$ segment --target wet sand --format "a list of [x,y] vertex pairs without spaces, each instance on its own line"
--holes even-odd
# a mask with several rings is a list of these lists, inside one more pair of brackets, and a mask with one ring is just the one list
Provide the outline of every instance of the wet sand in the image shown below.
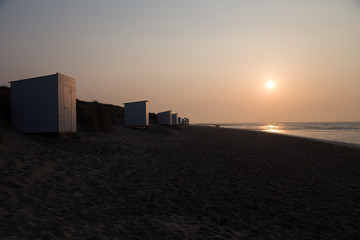
[[46,137],[35,135],[23,135],[8,129],[0,129],[1,138],[0,149],[0,239],[6,239],[356,239],[360,238],[360,149],[294,137],[240,130],[193,126],[176,128],[153,126],[145,130],[128,129],[118,126],[114,134],[86,133],[54,137]]

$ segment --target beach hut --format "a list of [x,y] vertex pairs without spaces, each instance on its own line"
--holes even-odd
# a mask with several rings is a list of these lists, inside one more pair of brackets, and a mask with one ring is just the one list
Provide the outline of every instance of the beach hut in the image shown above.
[[183,118],[181,121],[181,125],[189,125],[189,119],[187,118]]
[[181,125],[181,117],[178,117],[177,121],[177,125]]
[[11,108],[12,126],[18,130],[25,133],[53,133],[76,132],[77,128],[76,119],[76,80],[72,78],[59,73],[55,74],[20,80],[10,82],[11,86]]
[[157,114],[158,124],[163,125],[171,125],[172,123],[172,111],[171,110],[167,111],[161,112]]
[[145,127],[149,126],[149,110],[148,112],[149,101],[145,100],[144,101],[140,101],[134,102],[124,103],[125,126],[134,127]]
[[172,125],[179,125],[177,123],[178,117],[178,113],[174,113],[173,115],[172,113]]

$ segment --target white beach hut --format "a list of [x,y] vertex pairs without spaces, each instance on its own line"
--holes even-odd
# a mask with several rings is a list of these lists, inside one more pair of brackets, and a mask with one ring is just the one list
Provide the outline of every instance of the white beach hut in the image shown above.
[[149,113],[148,109],[149,101],[145,100],[144,101],[140,101],[134,102],[124,103],[125,126],[134,127],[144,127],[149,126]]
[[76,117],[76,80],[72,78],[59,73],[56,74],[32,78],[10,82],[11,84],[11,108],[12,126],[22,132],[29,133],[52,133],[75,132],[77,131]]
[[178,117],[178,113],[174,113],[173,115],[172,113],[172,125],[179,125],[177,123]]
[[177,121],[177,125],[181,125],[181,117],[178,117]]
[[170,111],[166,111],[158,113],[157,116],[158,124],[163,125],[171,125],[172,123],[172,110],[168,110]]

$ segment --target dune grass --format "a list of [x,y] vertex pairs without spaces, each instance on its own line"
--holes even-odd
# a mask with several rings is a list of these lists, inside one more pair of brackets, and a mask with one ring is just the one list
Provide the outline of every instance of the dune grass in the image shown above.
[[[108,104],[99,103],[98,101],[89,102],[77,100],[77,117],[78,131],[87,132],[100,132],[111,133],[114,129],[114,124],[124,119],[124,108],[119,106]],[[149,114],[149,119],[151,123],[157,123],[157,116],[154,112]]]
[[109,133],[113,131],[113,124],[117,121],[124,116],[124,110],[122,107],[108,104],[102,104],[96,101],[90,102],[82,101],[77,99],[77,117],[78,131],[95,132],[102,132]]
[[[116,105],[99,103],[98,101],[89,102],[77,100],[77,117],[78,131],[83,132],[101,132],[110,133],[114,131],[114,124],[124,119],[124,108]],[[157,123],[157,116],[154,112],[149,114],[149,119],[151,123]]]

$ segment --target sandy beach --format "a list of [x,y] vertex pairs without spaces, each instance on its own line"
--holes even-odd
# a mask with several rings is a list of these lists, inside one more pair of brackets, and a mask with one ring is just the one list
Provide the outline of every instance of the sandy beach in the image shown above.
[[360,149],[294,137],[239,130],[195,126],[167,127],[152,125],[147,129],[139,130],[118,126],[112,134],[83,132],[72,135],[52,136],[24,135],[7,128],[0,128],[0,162],[0,239],[7,239],[360,239]]

